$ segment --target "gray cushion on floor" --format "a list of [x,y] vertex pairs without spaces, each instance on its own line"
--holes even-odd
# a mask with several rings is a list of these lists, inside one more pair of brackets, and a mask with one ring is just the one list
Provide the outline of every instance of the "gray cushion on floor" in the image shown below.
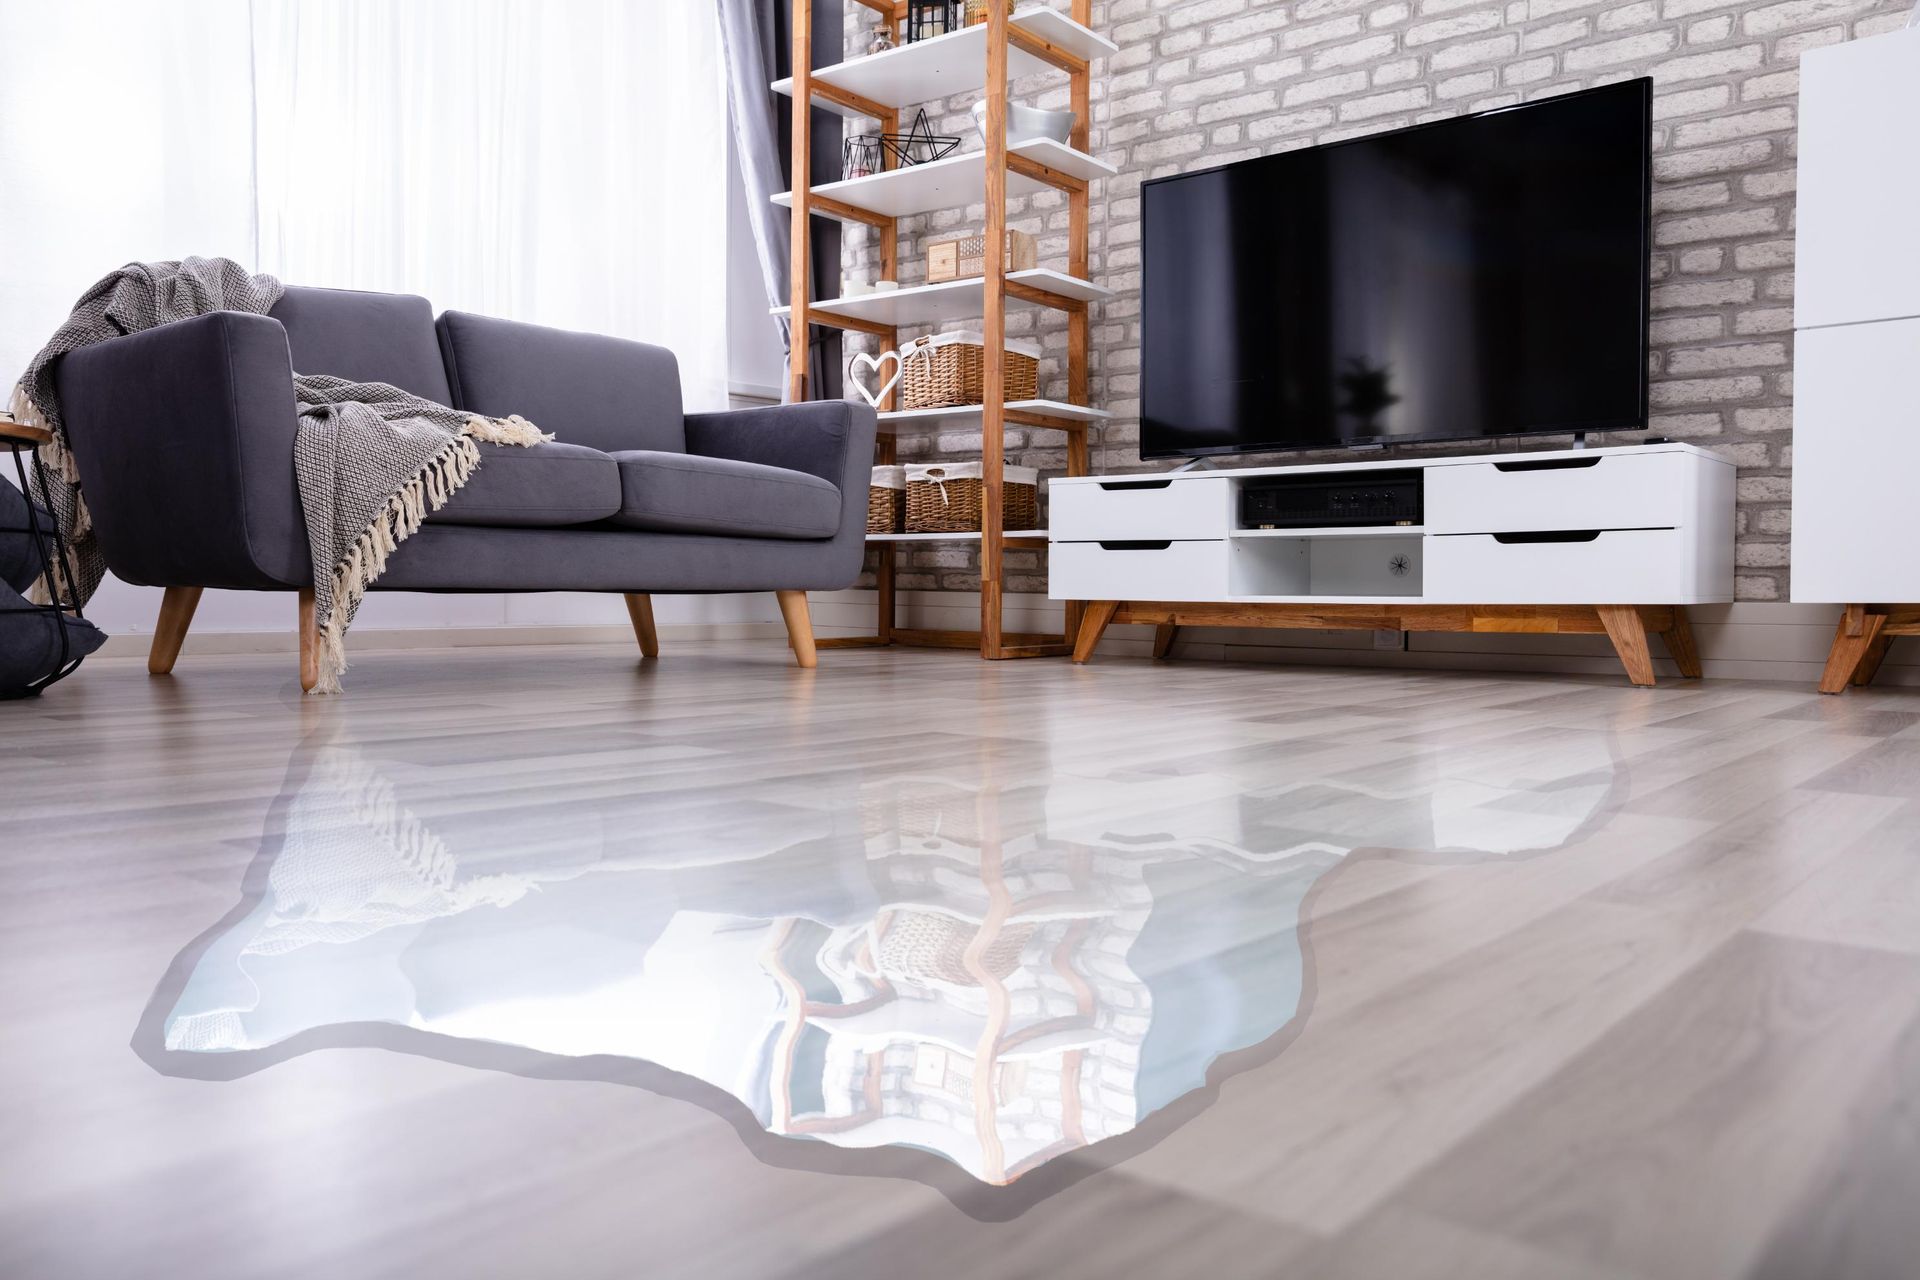
[[784,468],[717,457],[635,450],[612,453],[619,467],[622,498],[614,523],[625,528],[678,532],[724,534],[766,538],[811,539],[831,537],[839,527],[842,503],[838,487],[823,478]]
[[[40,553],[34,549],[32,537],[28,532],[0,532],[0,580],[18,591],[23,591],[43,573],[43,561]],[[0,480],[0,529],[13,530],[24,529],[28,523],[28,501],[14,484]],[[44,509],[39,509],[38,517],[42,531],[51,531],[52,523]],[[46,540],[51,552],[51,539]]]
[[[58,620],[51,613],[11,612],[29,607],[18,592],[0,582],[0,691],[17,691],[54,672],[63,662]],[[94,625],[81,619],[68,618],[67,658],[89,655],[105,643],[106,636]]]
[[530,448],[479,443],[483,463],[430,521],[439,523],[501,527],[556,527],[600,522],[618,513],[621,505],[620,471],[611,455],[583,446],[550,441]]

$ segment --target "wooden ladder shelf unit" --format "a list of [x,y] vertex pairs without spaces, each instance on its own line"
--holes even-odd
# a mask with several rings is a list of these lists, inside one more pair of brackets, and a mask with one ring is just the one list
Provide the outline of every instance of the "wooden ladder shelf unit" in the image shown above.
[[[983,533],[978,535],[981,594],[979,632],[924,630],[896,626],[897,542],[877,538],[877,625],[872,636],[821,638],[821,648],[908,645],[944,648],[977,648],[986,659],[1069,655],[1081,623],[1084,602],[1066,603],[1064,632],[1058,636],[1009,632],[1004,623],[1005,552],[1009,544],[1045,547],[1045,537],[1009,538],[1002,529],[1005,428],[1009,422],[1066,435],[1068,475],[1090,474],[1089,432],[1104,415],[1062,416],[1040,407],[1009,409],[1003,397],[1007,300],[1064,311],[1068,327],[1068,401],[1083,410],[1089,399],[1089,320],[1087,300],[1068,293],[1106,293],[1064,281],[1051,290],[1043,280],[1009,280],[1006,265],[1008,173],[1064,193],[1069,207],[1068,277],[1088,282],[1089,180],[1008,151],[1006,131],[1012,51],[1068,75],[1075,122],[1070,140],[1073,150],[1087,157],[1090,113],[1090,61],[1010,20],[1006,5],[992,4],[985,24],[983,94],[987,103],[984,167],[985,273],[982,288],[985,399],[980,414],[983,448]],[[900,346],[899,329],[890,323],[837,312],[810,301],[809,226],[812,216],[826,216],[877,228],[881,278],[898,280],[899,241],[896,217],[815,193],[811,187],[810,122],[817,102],[842,115],[872,118],[883,133],[899,133],[902,103],[879,101],[817,78],[812,64],[813,0],[792,0],[792,76],[774,88],[793,95],[792,155],[791,230],[791,400],[809,399],[806,334],[810,324],[832,325],[876,337],[890,349]],[[906,0],[855,0],[891,24],[899,40],[907,12]],[[882,466],[896,462],[897,444],[893,431],[882,430],[875,457]],[[1070,17],[1082,29],[1091,23],[1091,0],[1070,0]],[[883,414],[899,407],[897,387],[879,405]],[[944,40],[979,39],[951,32]]]

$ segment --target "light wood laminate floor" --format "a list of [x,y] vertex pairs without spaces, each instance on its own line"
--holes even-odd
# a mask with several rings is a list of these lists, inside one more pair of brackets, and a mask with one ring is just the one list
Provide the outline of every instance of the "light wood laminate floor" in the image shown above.
[[[339,699],[301,698],[289,658],[185,657],[171,679],[100,661],[39,700],[0,707],[0,1276],[696,1276],[1912,1277],[1920,1246],[1920,693],[1707,682],[1634,690],[1615,680],[1133,662],[984,664],[966,655],[833,650],[809,673],[774,643],[681,646],[646,664],[620,646],[363,654]],[[793,1087],[770,1115],[739,1043],[802,1080],[862,1059],[838,1027],[777,1038],[781,992],[821,1001],[823,975],[897,994],[918,973],[939,1011],[973,1016],[1043,942],[1063,959],[1003,1015],[1040,1027],[969,1095],[967,1053],[917,1049],[904,1071],[954,1100],[896,1132],[953,1150],[855,1149],[766,1132],[835,1103]],[[1085,1134],[1003,1186],[967,1108],[983,1104]],[[1042,903],[1000,911],[1005,952],[888,930],[959,919],[963,944],[1004,896]],[[878,1064],[850,1106],[898,1085]],[[1071,1060],[1087,1079],[1047,1086],[1047,1064]],[[746,1036],[726,1017],[764,999]],[[832,963],[795,977],[800,951]]]

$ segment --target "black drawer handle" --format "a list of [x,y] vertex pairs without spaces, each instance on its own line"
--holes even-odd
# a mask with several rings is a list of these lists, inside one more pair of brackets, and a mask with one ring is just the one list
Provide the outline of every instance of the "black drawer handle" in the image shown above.
[[1604,460],[1599,457],[1583,458],[1549,459],[1533,461],[1500,462],[1494,464],[1497,470],[1504,472],[1521,472],[1588,468],[1597,466]]
[[1169,487],[1172,483],[1171,479],[1111,482],[1100,482],[1099,487],[1107,491],[1122,490],[1142,490],[1161,489]]
[[1169,549],[1172,539],[1164,540],[1131,540],[1101,541],[1097,544],[1104,550],[1113,551],[1152,551]]
[[1504,544],[1570,543],[1588,543],[1596,540],[1603,531],[1597,530],[1553,531],[1497,533],[1492,535],[1497,542]]

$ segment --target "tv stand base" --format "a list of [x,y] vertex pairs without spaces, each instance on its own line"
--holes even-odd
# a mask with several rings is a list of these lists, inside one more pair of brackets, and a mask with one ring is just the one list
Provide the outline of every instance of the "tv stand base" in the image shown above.
[[[1084,609],[1073,652],[1074,663],[1088,662],[1107,626],[1113,623],[1155,625],[1154,657],[1165,657],[1178,627],[1188,625],[1300,629],[1502,633],[1603,634],[1608,636],[1632,684],[1648,688],[1656,684],[1647,634],[1660,634],[1683,678],[1700,678],[1700,662],[1684,606],[1588,605],[1501,606],[1332,604],[1322,605],[1090,601]],[[1912,634],[1920,634],[1920,608],[1912,614]]]
[[1893,639],[1903,635],[1920,635],[1920,605],[1849,604],[1844,608],[1819,686],[1822,694],[1840,694],[1850,686],[1866,686],[1873,680]]

